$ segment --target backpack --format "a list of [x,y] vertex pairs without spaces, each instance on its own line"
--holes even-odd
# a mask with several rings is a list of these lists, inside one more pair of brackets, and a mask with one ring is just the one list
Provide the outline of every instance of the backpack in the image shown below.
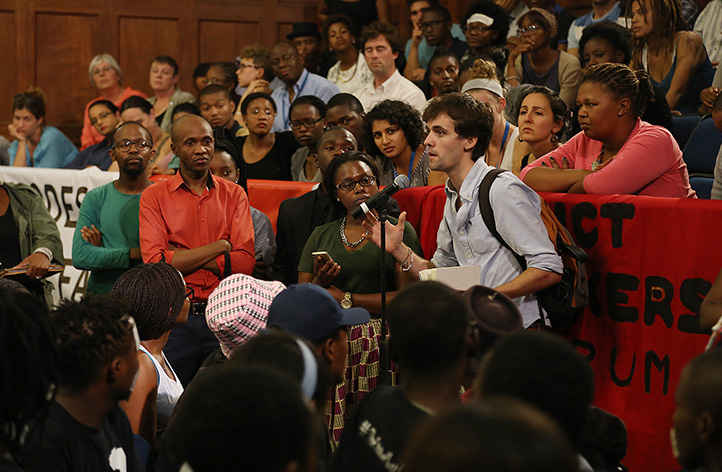
[[[588,257],[587,253],[576,245],[567,229],[561,224],[544,200],[540,196],[541,206],[540,216],[547,230],[549,238],[554,246],[557,254],[561,255],[564,269],[561,280],[557,283],[536,293],[540,311],[540,316],[543,322],[545,311],[550,322],[552,330],[562,333],[566,333],[581,314],[589,302],[589,292],[585,264]],[[491,186],[498,175],[506,171],[499,169],[492,169],[483,179],[479,188],[479,202],[482,219],[491,233],[500,244],[511,252],[523,270],[527,268],[526,260],[520,255],[514,252],[498,232],[489,196]]]

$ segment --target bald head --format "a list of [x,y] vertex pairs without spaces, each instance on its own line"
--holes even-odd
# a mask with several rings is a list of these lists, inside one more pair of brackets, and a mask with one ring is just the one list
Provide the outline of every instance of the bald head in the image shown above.
[[287,41],[280,41],[272,48],[270,56],[272,68],[275,76],[288,85],[292,85],[296,83],[302,74],[305,66],[303,59],[294,45]]
[[171,140],[176,145],[183,141],[184,137],[193,126],[206,127],[212,137],[212,129],[209,123],[202,117],[195,115],[186,115],[179,118],[173,123],[171,133]]

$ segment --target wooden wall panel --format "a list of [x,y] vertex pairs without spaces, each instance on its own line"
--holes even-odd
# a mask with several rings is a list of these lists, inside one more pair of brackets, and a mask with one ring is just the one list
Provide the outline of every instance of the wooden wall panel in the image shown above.
[[[10,115],[11,104],[13,95],[16,93],[15,84],[18,68],[15,48],[13,47],[15,35],[15,25],[16,19],[13,11],[0,11],[0,44],[4,45],[0,50],[0,62],[3,66],[4,72],[0,74],[0,108],[3,112],[2,116]],[[8,133],[4,125],[2,130],[3,134]]]
[[[38,13],[35,18],[35,83],[42,88],[48,97],[48,103],[46,112],[47,122],[56,126],[65,122],[81,122],[85,104],[98,94],[96,89],[89,84],[88,65],[95,53],[95,46],[99,39],[98,16],[66,14]],[[17,84],[22,89],[28,84]]]
[[125,80],[125,84],[142,91],[149,96],[153,94],[149,84],[149,64],[153,57],[160,55],[170,55],[178,62],[180,70],[187,73],[195,64],[183,64],[181,56],[181,36],[179,19],[165,19],[126,17],[120,17],[118,24],[118,42],[119,52],[117,58],[123,69]]
[[260,35],[260,24],[247,21],[218,21],[200,20],[199,25],[199,62],[209,62],[233,60],[244,46],[251,43],[259,41]]

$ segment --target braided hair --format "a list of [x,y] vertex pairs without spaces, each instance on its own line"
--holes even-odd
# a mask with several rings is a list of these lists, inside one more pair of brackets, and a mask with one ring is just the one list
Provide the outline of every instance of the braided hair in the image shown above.
[[170,329],[180,314],[185,300],[185,285],[183,277],[177,269],[165,262],[161,262],[153,264],[145,264],[131,269],[124,273],[115,283],[111,291],[112,296],[123,299],[130,305],[131,313],[135,320],[141,340],[157,339]]
[[602,63],[587,68],[580,83],[589,82],[597,83],[614,95],[615,99],[628,98],[631,103],[631,111],[636,115],[635,118],[642,116],[648,103],[654,102],[655,98],[654,90],[648,74],[642,70],[633,71],[627,66],[623,64],[613,63]]
[[57,359],[58,355],[55,330],[45,305],[36,299],[23,287],[4,282],[0,288],[0,344],[3,354],[0,359],[0,444],[7,447],[14,457],[18,457],[29,423],[44,412],[53,396],[58,379]]

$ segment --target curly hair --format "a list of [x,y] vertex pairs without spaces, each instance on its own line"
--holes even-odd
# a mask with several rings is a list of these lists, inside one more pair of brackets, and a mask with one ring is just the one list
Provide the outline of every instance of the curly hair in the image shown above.
[[631,110],[638,118],[643,115],[648,103],[654,102],[655,98],[654,90],[648,74],[642,70],[633,71],[627,66],[623,64],[611,63],[604,63],[595,65],[587,69],[583,75],[581,83],[588,82],[597,83],[613,94],[615,99],[628,98],[631,102]]
[[264,74],[263,78],[269,82],[273,80],[273,73],[270,56],[270,50],[266,47],[256,43],[257,44],[246,45],[241,51],[239,55],[240,58],[248,58],[252,59],[255,66],[264,68]]
[[425,136],[425,128],[419,112],[414,108],[402,101],[387,99],[377,104],[364,118],[364,123],[365,135],[368,141],[365,145],[365,149],[372,155],[383,155],[375,143],[372,130],[374,121],[387,120],[390,124],[399,126],[412,150],[417,149],[423,141]]
[[125,355],[129,350],[134,348],[133,323],[129,306],[123,301],[108,295],[90,295],[79,301],[64,299],[51,313],[57,329],[57,336],[59,347],[58,363],[59,367],[59,385],[75,390],[82,390],[94,382],[101,373],[103,366],[119,356]]
[[331,26],[337,23],[343,24],[348,30],[354,38],[358,37],[359,31],[358,26],[354,22],[352,18],[346,15],[342,14],[335,14],[328,16],[326,20],[322,23],[321,27],[323,36],[328,43],[328,32]]
[[554,133],[560,141],[565,133],[571,128],[571,113],[565,102],[559,97],[558,93],[544,86],[533,85],[526,88],[520,95],[515,109],[519,111],[525,98],[531,94],[540,94],[546,97],[550,107],[553,117],[555,123],[562,122],[562,127],[558,132]]
[[364,163],[371,169],[376,181],[377,185],[380,180],[380,176],[378,168],[371,157],[365,153],[360,151],[347,151],[333,158],[327,168],[324,183],[329,198],[331,209],[331,219],[338,219],[347,213],[347,210],[338,198],[338,190],[336,187],[336,175],[341,166],[349,162],[356,161]]
[[170,329],[180,314],[184,304],[186,287],[182,275],[171,265],[164,262],[152,264],[145,264],[131,269],[124,273],[115,283],[110,294],[126,301],[131,306],[131,313],[135,320],[141,340],[157,339]]
[[632,40],[630,31],[622,26],[610,20],[603,20],[584,27],[582,35],[579,41],[579,49],[580,55],[583,59],[585,45],[589,41],[596,38],[600,38],[609,42],[617,51],[621,51],[624,55],[623,60],[623,64],[629,64],[632,59]]
[[55,330],[45,305],[35,298],[22,285],[4,278],[0,284],[0,343],[3,347],[4,355],[0,356],[0,423],[0,444],[7,445],[13,457],[18,455],[29,423],[44,412],[53,396],[58,379],[57,361],[58,355]]
[[397,29],[390,24],[376,21],[363,28],[359,41],[363,48],[367,41],[383,36],[389,44],[394,53],[402,53],[404,49],[404,43]]

